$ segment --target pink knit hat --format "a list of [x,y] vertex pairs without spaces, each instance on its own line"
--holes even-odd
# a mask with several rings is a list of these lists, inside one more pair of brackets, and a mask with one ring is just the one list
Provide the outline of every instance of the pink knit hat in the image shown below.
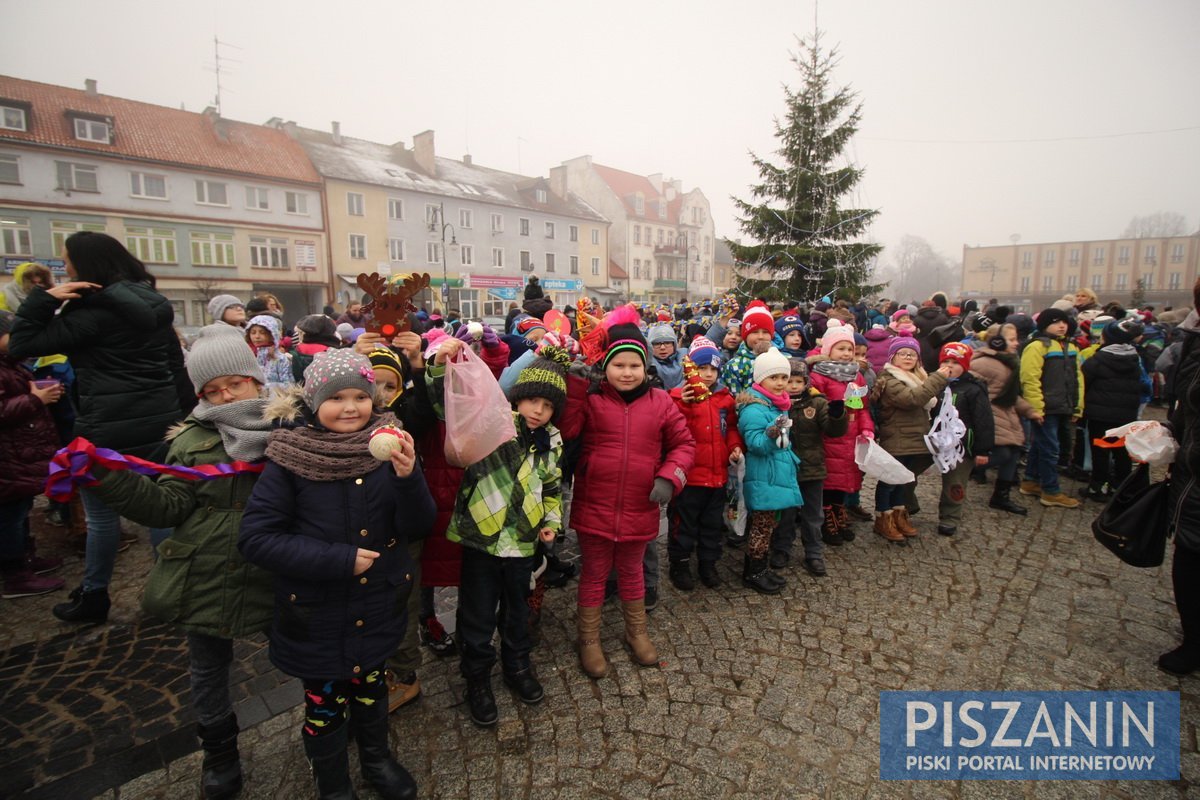
[[837,342],[849,342],[852,346],[854,342],[854,327],[836,320],[829,320],[826,331],[820,342],[820,351],[822,355],[829,356],[832,348]]

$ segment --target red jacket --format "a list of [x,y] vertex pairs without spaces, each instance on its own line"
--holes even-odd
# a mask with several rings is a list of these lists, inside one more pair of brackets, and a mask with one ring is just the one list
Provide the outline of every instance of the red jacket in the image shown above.
[[745,450],[739,431],[735,400],[727,388],[722,388],[715,392],[706,400],[699,402],[684,402],[681,397],[683,386],[670,390],[670,395],[687,422],[688,428],[695,440],[695,461],[687,476],[687,484],[694,486],[714,488],[726,486],[730,454],[735,448]]
[[590,391],[588,381],[569,374],[567,403],[559,427],[564,439],[581,438],[582,448],[574,474],[574,489],[569,526],[581,532],[621,541],[652,541],[659,533],[660,508],[649,499],[656,478],[665,478],[673,483],[676,495],[684,486],[695,457],[695,442],[684,418],[665,390],[651,389],[631,403],[626,403],[611,385],[602,381],[598,389]]
[[[855,493],[861,489],[863,476],[854,459],[854,450],[857,437],[869,433],[874,436],[874,427],[867,400],[864,396],[864,408],[858,410],[847,408],[848,421],[846,433],[839,437],[824,437],[824,448],[827,476],[823,484],[824,489]],[[830,400],[845,400],[847,384],[814,372],[811,375],[811,384]],[[860,373],[853,381],[861,390],[866,386],[864,377]]]
[[505,342],[501,341],[494,347],[480,347],[479,352],[480,357],[492,372],[495,378],[499,380],[501,374],[509,364],[510,347]]
[[[49,461],[56,451],[58,439],[56,429],[48,408],[31,392],[30,383],[34,376],[8,354],[0,354],[0,473],[5,477],[0,483],[0,501],[5,503],[42,494],[47,477]],[[59,402],[68,402],[64,396]]]
[[461,545],[448,541],[445,535],[452,513],[464,470],[449,465],[445,457],[445,421],[438,420],[435,427],[418,440],[417,445],[426,482],[436,507],[436,514],[433,528],[424,543],[421,559],[421,586],[458,586],[460,582],[461,562]]

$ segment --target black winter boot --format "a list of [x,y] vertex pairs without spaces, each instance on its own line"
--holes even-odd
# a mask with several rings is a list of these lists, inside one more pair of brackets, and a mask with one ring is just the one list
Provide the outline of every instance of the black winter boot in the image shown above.
[[699,561],[698,571],[700,580],[707,588],[716,588],[720,586],[722,582],[718,574],[716,567],[716,563],[712,561]]
[[695,582],[690,570],[690,559],[685,558],[683,559],[671,559],[669,569],[669,579],[674,586],[681,591],[689,592],[695,589]]
[[235,796],[241,791],[243,780],[237,742],[239,728],[235,715],[231,715],[210,726],[197,724],[197,732],[204,754],[202,765],[202,797],[206,800],[226,800]]
[[358,800],[350,778],[348,750],[349,724],[345,723],[333,732],[318,736],[302,736],[306,757],[309,762],[316,784],[319,800]]
[[989,507],[1018,515],[1027,515],[1028,511],[1025,507],[1013,501],[1010,496],[1010,491],[1017,483],[997,479],[993,493],[989,501]]
[[504,671],[503,678],[505,685],[515,692],[524,704],[533,705],[540,703],[544,696],[544,689],[536,677],[531,666],[526,665],[523,669],[512,672]]
[[745,555],[742,581],[744,586],[752,589],[762,594],[772,595],[780,593],[786,584],[784,580],[770,571],[765,558],[754,559]]
[[479,675],[466,676],[467,686],[467,699],[470,717],[475,724],[484,727],[490,727],[498,722],[498,713],[492,689],[490,672]]
[[56,618],[68,622],[100,624],[106,622],[111,603],[106,589],[99,589],[85,592],[81,586],[71,592],[69,601],[53,607],[52,612]]
[[389,743],[388,705],[385,697],[368,706],[355,699],[351,700],[350,722],[358,749],[362,776],[385,800],[411,800],[417,796],[417,784],[409,772],[395,760]]

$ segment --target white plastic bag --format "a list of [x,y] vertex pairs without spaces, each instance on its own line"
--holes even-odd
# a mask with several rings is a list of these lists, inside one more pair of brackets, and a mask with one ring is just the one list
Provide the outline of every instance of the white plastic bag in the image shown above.
[[1169,430],[1157,421],[1144,419],[1105,431],[1105,438],[1117,438],[1124,437],[1126,449],[1132,459],[1155,466],[1164,466],[1174,462],[1178,451],[1178,444],[1174,439]]
[[446,429],[444,448],[446,459],[453,466],[465,468],[476,463],[516,436],[510,404],[488,366],[468,347],[463,347],[458,355],[446,363],[443,404]]
[[915,475],[872,439],[860,437],[856,440],[855,451],[855,462],[865,475],[891,485],[901,485],[910,483],[916,480]]

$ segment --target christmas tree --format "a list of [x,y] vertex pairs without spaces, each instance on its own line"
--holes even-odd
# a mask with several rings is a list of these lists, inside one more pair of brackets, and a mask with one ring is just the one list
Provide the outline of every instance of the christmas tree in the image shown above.
[[851,299],[878,291],[883,285],[871,285],[871,267],[882,246],[858,240],[879,211],[839,206],[862,178],[863,170],[843,161],[842,154],[858,127],[862,107],[849,87],[834,89],[830,86],[837,50],[822,52],[819,31],[810,38],[799,39],[800,51],[790,57],[802,77],[799,91],[785,86],[786,115],[774,121],[780,165],[750,154],[761,181],[751,186],[752,202],[733,198],[740,212],[740,228],[755,244],[728,243],[736,261],[740,290],[749,296],[814,300],[830,294]]

